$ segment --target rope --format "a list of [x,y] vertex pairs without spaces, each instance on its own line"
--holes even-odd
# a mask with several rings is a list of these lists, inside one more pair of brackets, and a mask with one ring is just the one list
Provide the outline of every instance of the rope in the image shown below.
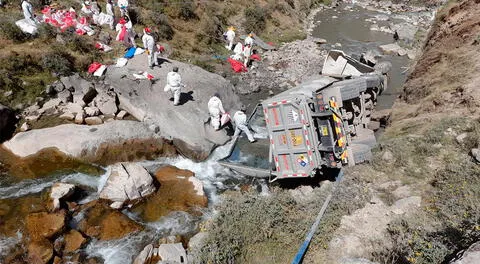
[[291,263],[292,264],[298,264],[302,263],[305,254],[313,237],[326,210],[332,197],[334,192],[337,187],[339,182],[343,179],[343,170],[340,170],[339,174],[337,176],[336,181],[333,187],[331,192],[327,197],[325,201],[322,206],[321,210],[317,216],[315,221],[311,227],[309,232],[300,248]]

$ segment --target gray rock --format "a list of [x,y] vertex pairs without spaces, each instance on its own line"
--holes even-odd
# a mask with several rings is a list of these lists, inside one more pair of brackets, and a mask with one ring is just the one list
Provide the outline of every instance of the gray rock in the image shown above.
[[83,110],[82,111],[77,113],[75,117],[75,120],[74,120],[76,124],[83,124],[85,116],[85,114]]
[[62,102],[66,104],[73,101],[73,96],[71,92],[68,90],[66,89],[60,92],[59,92],[57,96],[61,101]]
[[[57,148],[59,151],[76,158],[95,157],[98,147],[103,144],[120,144],[132,139],[140,140],[161,139],[151,132],[144,124],[134,121],[117,121],[100,125],[94,127],[72,124],[66,124],[54,127],[33,130],[16,134],[12,139],[4,143],[5,148],[20,157],[24,157],[38,153],[40,150],[48,148]],[[67,138],[69,140],[58,140]]]
[[415,39],[415,35],[418,30],[418,27],[411,23],[408,23],[404,22],[406,23],[395,24],[390,25],[391,30],[393,31],[397,31],[398,35],[399,35],[399,39],[409,41],[409,42],[414,40]]
[[77,103],[69,103],[64,107],[63,111],[66,112],[68,112],[74,114],[76,114],[83,111],[83,106],[81,104]]
[[103,123],[103,120],[99,117],[97,116],[93,116],[95,117],[89,117],[85,118],[85,123],[88,125],[98,125]]
[[468,134],[469,133],[463,133],[461,134],[456,137],[456,141],[460,144],[463,144],[465,139],[467,138]]
[[121,120],[128,114],[125,110],[121,110],[116,116],[116,119]]
[[86,107],[84,108],[85,114],[89,117],[97,116],[101,113],[100,112],[99,108],[93,106],[91,107]]
[[480,263],[480,242],[477,241],[477,242],[473,244],[466,250],[460,253],[462,254],[453,261],[449,263],[453,264],[476,264]]
[[472,157],[473,156],[476,160],[478,162],[480,162],[480,150],[479,148],[475,148],[471,150]]
[[75,119],[75,115],[69,112],[66,112],[59,116],[60,119],[62,119],[66,120],[71,121]]
[[20,128],[20,131],[23,132],[28,131],[30,129],[27,122],[24,122]]
[[26,116],[25,119],[27,121],[34,122],[38,120],[41,116],[41,114],[37,115]]
[[163,262],[167,263],[171,262],[176,263],[186,263],[187,258],[185,249],[183,247],[181,243],[177,243],[175,244],[163,244],[159,246],[158,253]]
[[17,119],[13,110],[1,104],[0,105],[0,143],[7,139],[11,137],[15,130],[16,126]]
[[396,43],[390,43],[392,44],[381,45],[380,48],[385,54],[399,54],[399,52],[402,52],[403,48],[402,48]]
[[154,248],[152,244],[148,244],[140,253],[135,259],[133,263],[134,264],[142,264],[149,263],[149,261],[151,258],[153,254],[153,250]]
[[70,76],[60,78],[61,83],[63,83],[66,89],[70,90],[72,93],[77,94],[85,93],[88,89],[88,88],[92,86],[91,83],[80,77],[78,73],[75,74]]
[[367,128],[372,130],[375,131],[379,130],[380,128],[380,122],[376,121],[370,121],[367,126]]
[[11,90],[7,90],[9,91],[5,91],[3,95],[5,96],[3,97],[10,97],[13,93],[13,91]]
[[102,113],[106,116],[110,117],[114,117],[117,112],[118,112],[118,108],[116,102],[116,97],[114,94],[113,96],[106,93],[101,93],[95,97],[94,101]]
[[141,165],[134,163],[118,163],[111,166],[109,175],[106,183],[100,193],[100,198],[123,203],[146,197],[156,191],[156,189],[153,183],[153,179],[147,171]]
[[50,85],[55,91],[56,93],[60,93],[61,92],[65,89],[65,85],[60,81],[56,81]]
[[383,153],[382,157],[382,161],[383,160],[389,163],[394,161],[394,157],[391,151],[387,150]]
[[60,183],[55,183],[52,187],[50,194],[50,197],[53,201],[54,209],[59,209],[60,207],[60,199],[65,199],[69,197],[74,193],[75,189],[75,185],[71,184],[63,183],[58,182]]
[[42,109],[41,107],[38,111],[39,113],[43,113],[50,110],[56,109],[62,102],[63,101],[59,98],[53,98],[55,99],[51,99],[43,104]]

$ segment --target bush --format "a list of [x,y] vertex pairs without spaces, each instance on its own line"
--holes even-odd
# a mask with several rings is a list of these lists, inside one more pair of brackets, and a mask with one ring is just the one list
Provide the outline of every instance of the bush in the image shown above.
[[57,33],[57,29],[50,25],[45,23],[42,23],[38,25],[38,32],[37,37],[43,41],[46,42],[50,42],[55,41],[55,40]]
[[179,15],[182,19],[187,20],[194,19],[198,18],[196,14],[195,13],[195,7],[193,2],[182,2],[180,6]]
[[249,32],[254,32],[258,34],[263,31],[266,27],[266,23],[268,15],[266,10],[264,8],[257,6],[253,7],[252,7],[245,9],[244,14],[246,20],[243,25],[246,31]]
[[22,42],[28,39],[30,36],[22,32],[20,28],[16,25],[15,24],[13,20],[5,19],[1,19],[0,22],[0,36],[5,39],[14,41],[15,42]]
[[152,18],[153,22],[157,25],[158,25],[158,37],[161,39],[169,40],[173,39],[174,34],[174,30],[173,29],[170,25],[168,21],[168,17],[164,14],[156,15],[158,14],[152,14],[154,15]]
[[71,74],[74,70],[74,65],[75,59],[67,52],[58,48],[51,51],[45,55],[42,59],[42,63],[44,68],[58,75],[67,75]]
[[201,20],[201,26],[200,24],[201,32],[197,33],[196,37],[198,41],[206,43],[208,45],[210,45],[214,43],[219,43],[223,41],[223,28],[222,24],[220,20],[217,16],[209,16],[205,14]]
[[42,67],[38,63],[38,59],[34,58],[29,54],[24,54],[26,53],[19,54],[15,52],[10,52],[7,56],[0,58],[0,65],[2,65],[2,69],[6,70],[10,73],[18,75],[21,74],[25,74],[30,75],[32,72],[41,71]]
[[69,31],[67,31],[61,34],[62,39],[65,41],[65,44],[67,48],[73,51],[85,54],[91,53],[94,49],[94,48],[93,44],[89,38],[82,36],[80,36],[76,34]]

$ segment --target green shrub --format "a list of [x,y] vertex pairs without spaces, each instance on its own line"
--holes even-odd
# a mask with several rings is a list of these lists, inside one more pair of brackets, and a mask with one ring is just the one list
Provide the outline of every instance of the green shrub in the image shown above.
[[268,18],[267,10],[259,6],[254,6],[256,7],[250,7],[246,9],[245,9],[244,13],[245,19],[246,20],[243,25],[246,31],[249,32],[254,32],[257,34],[261,33],[266,27],[267,18]]
[[202,18],[201,21],[200,27],[202,30],[198,33],[197,33],[196,37],[198,41],[206,43],[208,45],[210,45],[214,43],[219,43],[223,41],[223,28],[222,24],[220,20],[217,16],[209,16],[205,14]]
[[160,39],[171,40],[172,40],[175,32],[169,23],[168,18],[165,14],[155,14],[152,18],[153,22],[157,25],[158,29],[158,36]]
[[74,70],[74,65],[75,59],[67,52],[63,50],[59,49],[54,49],[46,54],[42,59],[42,63],[44,68],[58,75],[67,75],[71,74]]
[[195,13],[195,7],[193,2],[182,2],[180,6],[179,14],[179,18],[180,17],[185,20],[189,20],[198,18],[196,14]]
[[0,20],[0,36],[5,39],[11,40],[17,43],[22,42],[27,40],[30,36],[22,32],[21,30],[15,23],[12,19],[11,19],[4,18]]
[[42,69],[41,65],[38,64],[38,59],[34,58],[29,54],[24,53],[20,54],[12,51],[7,56],[0,58],[0,65],[2,65],[2,69],[6,70],[11,73],[16,75],[25,74],[31,74],[32,72],[41,71]]
[[94,50],[95,50],[91,39],[87,37],[78,35],[70,32],[71,31],[67,31],[60,34],[65,43],[65,46],[72,51],[77,52],[84,54],[86,54],[90,53]]
[[55,41],[56,35],[57,35],[57,31],[56,28],[50,25],[45,23],[42,23],[38,25],[38,32],[37,37],[43,41],[46,42],[50,42]]

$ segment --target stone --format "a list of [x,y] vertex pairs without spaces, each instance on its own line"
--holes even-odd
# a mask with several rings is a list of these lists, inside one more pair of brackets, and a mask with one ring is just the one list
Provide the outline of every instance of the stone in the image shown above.
[[318,45],[324,44],[328,43],[326,42],[328,41],[322,38],[315,38],[314,37],[313,42]]
[[117,121],[118,120],[121,120],[128,114],[125,110],[121,110],[116,116]]
[[64,252],[66,253],[70,253],[75,251],[81,248],[86,241],[86,237],[85,239],[82,234],[76,230],[72,229],[65,236],[65,243]]
[[59,93],[65,90],[65,85],[60,81],[56,81],[54,82],[50,85],[54,90],[57,93]]
[[54,109],[62,103],[62,100],[59,98],[53,98],[55,99],[51,99],[43,104],[42,108],[38,110],[40,113],[49,110]]
[[402,48],[403,49],[399,49],[398,51],[398,55],[400,56],[404,56],[407,55],[407,51],[406,50]]
[[24,122],[20,128],[20,131],[23,132],[28,131],[30,129],[28,123],[26,122]]
[[84,111],[85,109],[85,114],[88,116],[98,116],[100,113],[100,109],[97,108],[99,107],[92,106],[88,106],[83,109]]
[[390,109],[385,109],[381,110],[375,110],[371,115],[371,120],[376,121],[378,121],[383,124],[386,124],[388,120],[390,117],[392,110]]
[[189,176],[188,181],[192,183],[194,188],[195,193],[199,196],[205,196],[205,193],[203,188],[203,184],[198,178],[194,177],[190,177]]
[[41,116],[42,115],[33,115],[29,116],[26,116],[25,119],[27,121],[34,122],[38,120]]
[[462,144],[463,144],[465,139],[467,138],[468,134],[469,133],[463,133],[459,135],[456,138],[457,143]]
[[452,261],[451,264],[475,264],[480,263],[480,243],[478,240],[477,242],[472,244],[469,248],[463,251],[461,255]]
[[385,54],[397,54],[400,52],[398,51],[404,50],[396,43],[390,43],[392,44],[381,45],[380,48]]
[[74,114],[76,114],[83,111],[83,107],[84,103],[82,102],[80,103],[67,103],[65,107],[63,109],[64,112],[68,112]]
[[55,251],[56,255],[61,255],[63,252],[65,245],[65,241],[64,236],[60,236],[54,241],[53,245],[54,253]]
[[[53,262],[53,264],[61,264],[62,260],[60,257],[56,256],[55,255]],[[59,36],[58,34],[57,36]]]
[[118,108],[116,102],[116,96],[113,96],[106,93],[101,93],[95,97],[94,101],[95,103],[98,107],[102,114],[109,117],[114,117],[117,112],[118,112]]
[[10,97],[13,93],[13,91],[11,90],[7,90],[9,91],[5,91],[3,95],[5,97]]
[[380,122],[376,121],[371,121],[367,124],[367,128],[372,130],[375,131],[379,130],[380,128]]
[[[25,157],[36,154],[44,149],[54,148],[63,153],[70,156],[84,161],[93,162],[108,158],[111,164],[118,160],[127,160],[133,157],[139,158],[145,157],[145,153],[160,154],[170,150],[171,148],[160,136],[153,133],[142,123],[134,121],[116,120],[115,122],[105,123],[94,127],[74,124],[65,124],[54,127],[31,130],[26,132],[18,133],[10,140],[4,143],[3,146],[14,154],[20,157]],[[68,138],[68,140],[58,140],[63,138]]]
[[158,253],[162,261],[166,262],[181,263],[187,263],[187,259],[186,252],[181,243],[177,243],[173,244],[164,244],[160,245],[158,249]]
[[70,102],[73,102],[73,96],[71,92],[69,90],[65,89],[57,94],[57,96],[61,101],[62,102],[66,104]]
[[85,115],[83,109],[82,111],[77,113],[75,117],[75,120],[74,120],[76,124],[83,124]]
[[54,209],[59,209],[60,207],[60,199],[66,199],[68,198],[74,193],[75,189],[75,185],[66,183],[65,183],[58,182],[53,185],[50,193],[50,197],[53,201]]
[[1,104],[0,105],[0,143],[10,138],[13,134],[16,128],[17,119],[15,115],[15,112],[9,108]]
[[382,161],[383,160],[389,163],[393,161],[394,159],[394,157],[391,151],[387,150],[383,153],[382,157]]
[[133,263],[134,264],[142,264],[149,263],[149,261],[152,257],[154,248],[152,244],[148,244],[139,254],[135,259]]
[[62,231],[65,225],[65,212],[61,211],[62,212],[52,213],[42,212],[29,214],[26,218],[26,228],[31,239],[34,240],[38,240],[44,238],[51,238],[57,234]]
[[66,112],[59,116],[60,119],[62,119],[66,120],[71,121],[75,119],[75,115],[69,112]]
[[49,240],[43,238],[43,239],[32,241],[28,244],[28,263],[37,264],[44,264],[49,263],[53,256],[53,246]]
[[473,157],[474,157],[477,162],[480,162],[480,150],[479,148],[475,148],[471,150],[471,153]]
[[100,117],[96,116],[94,117],[89,117],[85,118],[85,123],[88,125],[98,125],[103,123],[103,121]]
[[188,243],[188,250],[189,252],[192,251],[194,252],[199,250],[204,247],[203,246],[205,241],[208,237],[208,232],[200,232],[196,234],[191,238],[190,239]]
[[134,163],[118,163],[110,167],[110,173],[104,187],[103,188],[100,193],[100,198],[116,202],[122,202],[122,203],[138,199],[143,198],[155,192],[156,188],[153,183],[153,179],[147,171],[141,165]]
[[84,214],[84,218],[78,225],[80,231],[85,234],[103,241],[122,238],[134,232],[137,232],[143,230],[142,226],[129,218],[125,215],[118,211],[110,208],[106,205],[98,201],[93,201],[83,206]]
[[85,104],[90,104],[96,96],[98,93],[96,89],[94,87],[90,86],[88,88],[83,90],[83,94],[82,99]]

